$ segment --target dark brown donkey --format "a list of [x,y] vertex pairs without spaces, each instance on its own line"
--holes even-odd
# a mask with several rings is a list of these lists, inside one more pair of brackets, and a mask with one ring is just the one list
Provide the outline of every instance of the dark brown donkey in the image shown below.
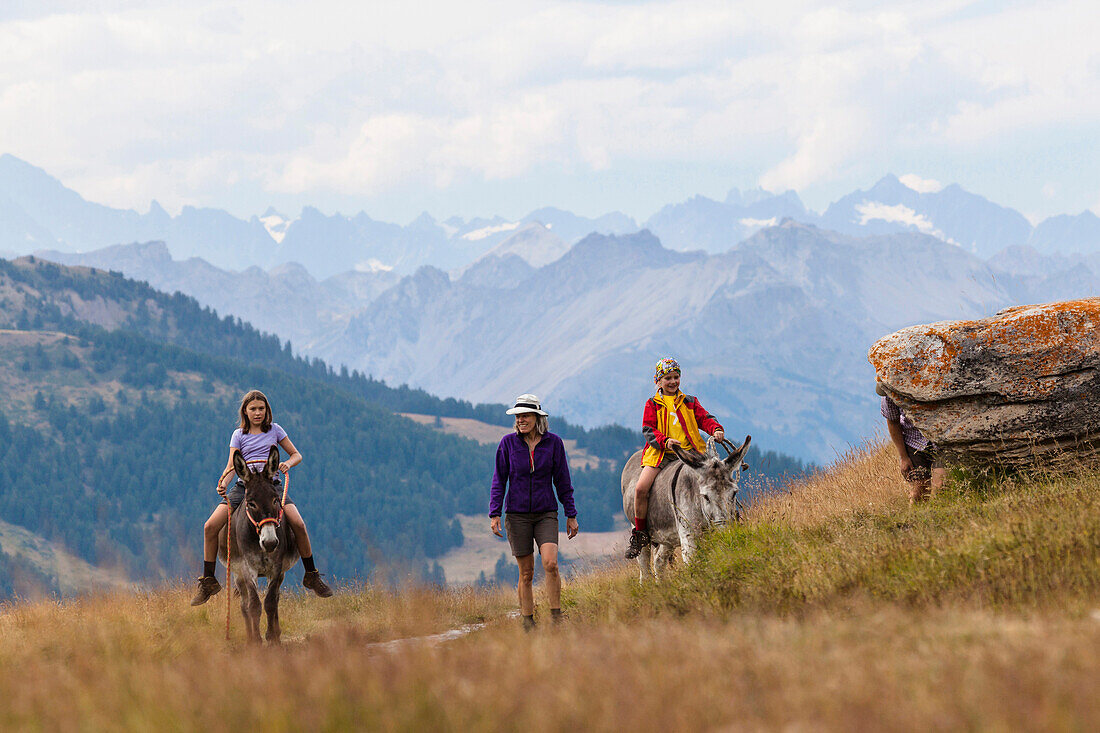
[[281,487],[275,484],[280,456],[278,446],[272,446],[262,472],[251,473],[239,451],[233,454],[233,465],[237,475],[245,484],[244,501],[232,514],[232,524],[219,535],[219,555],[224,562],[226,558],[226,531],[232,531],[232,569],[241,600],[241,609],[250,642],[260,642],[260,603],[257,578],[267,577],[267,588],[263,603],[267,616],[266,641],[278,642],[281,634],[278,613],[280,590],[285,572],[297,562],[299,555],[291,527],[283,519]]

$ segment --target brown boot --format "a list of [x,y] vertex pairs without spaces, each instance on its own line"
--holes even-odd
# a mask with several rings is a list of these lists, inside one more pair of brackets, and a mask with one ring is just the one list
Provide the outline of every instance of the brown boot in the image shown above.
[[333,596],[333,592],[326,583],[322,580],[321,575],[317,570],[305,572],[302,583],[304,587],[313,591],[319,596],[325,598]]
[[207,600],[221,591],[222,587],[218,580],[212,576],[203,576],[198,581],[198,588],[196,593],[191,602],[191,606],[198,606],[204,604]]

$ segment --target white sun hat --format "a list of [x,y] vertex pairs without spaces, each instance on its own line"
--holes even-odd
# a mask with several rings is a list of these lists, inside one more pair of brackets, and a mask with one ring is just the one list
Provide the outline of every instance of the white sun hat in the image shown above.
[[535,413],[541,416],[548,416],[548,413],[542,410],[539,398],[536,395],[529,394],[523,394],[517,397],[513,408],[507,410],[506,414],[512,415],[524,413]]

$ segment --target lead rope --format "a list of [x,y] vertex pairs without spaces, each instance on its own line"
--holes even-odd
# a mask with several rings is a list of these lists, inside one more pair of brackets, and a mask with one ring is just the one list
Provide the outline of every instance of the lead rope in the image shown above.
[[226,562],[226,610],[225,637],[226,641],[230,641],[231,595],[232,597],[231,572],[231,544],[233,528],[232,525],[232,511],[231,502],[227,496],[228,517],[227,523]]
[[[226,591],[227,595],[225,631],[225,637],[226,641],[230,641],[231,598],[232,594],[231,587],[231,543],[233,527],[232,526],[232,508],[231,503],[227,496],[227,506],[228,510],[227,525],[226,560]],[[287,470],[282,472],[284,477],[284,490],[282,494],[280,506],[280,512],[282,513],[285,503],[289,486],[289,471]]]

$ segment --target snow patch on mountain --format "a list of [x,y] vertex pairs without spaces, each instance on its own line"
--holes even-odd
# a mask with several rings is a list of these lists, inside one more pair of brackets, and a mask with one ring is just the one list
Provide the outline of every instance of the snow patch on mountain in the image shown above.
[[357,263],[353,269],[357,272],[373,273],[384,272],[389,272],[394,270],[393,266],[384,264],[379,260],[375,258],[370,259]]
[[286,235],[287,230],[294,221],[287,218],[270,207],[259,219],[268,233],[275,242],[281,244]]
[[515,254],[534,267],[538,268],[557,260],[569,250],[569,245],[549,230],[550,228],[534,221],[514,233],[489,253],[490,255],[503,256],[507,254]]
[[520,222],[512,222],[484,227],[464,234],[462,238],[468,241],[479,241],[487,238],[495,234],[512,231],[516,229],[520,226]]
[[739,220],[741,224],[746,227],[751,227],[760,228],[778,225],[778,217],[772,217],[767,219],[763,219],[743,218]]

